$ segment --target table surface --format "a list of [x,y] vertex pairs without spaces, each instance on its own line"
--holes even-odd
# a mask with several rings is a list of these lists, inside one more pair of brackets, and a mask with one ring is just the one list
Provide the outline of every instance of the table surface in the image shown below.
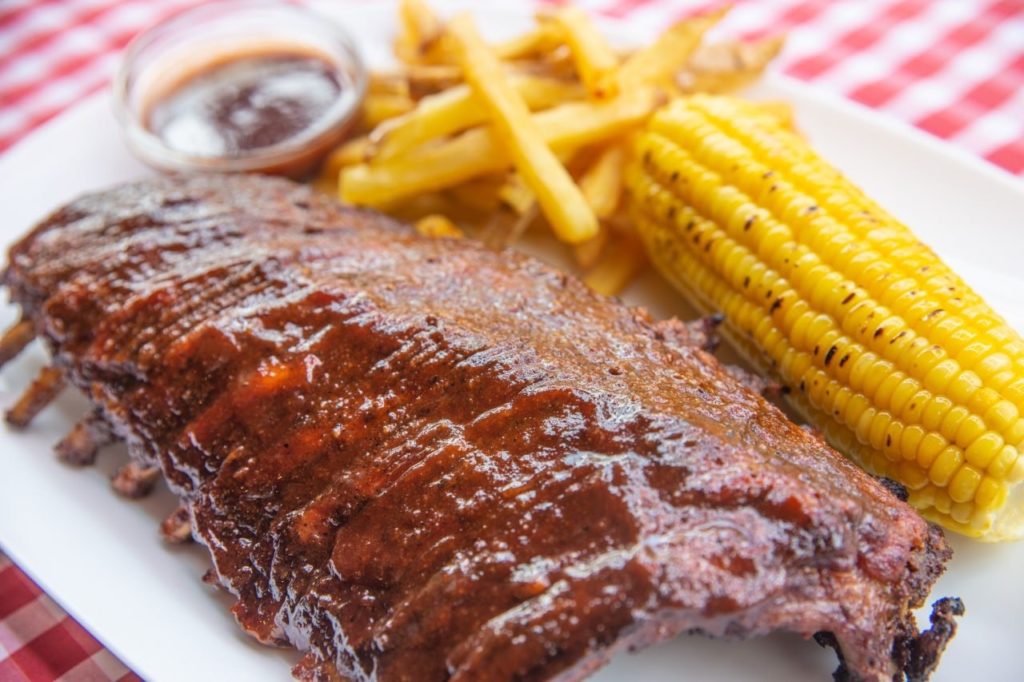
[[[1017,175],[1024,173],[1024,3],[1016,0],[739,0],[715,35],[745,38],[786,31],[789,41],[776,67],[788,74],[912,124]],[[107,86],[122,48],[141,29],[203,0],[0,0],[0,153],[67,108]],[[32,583],[18,568],[0,554],[0,682],[101,682],[138,679]],[[630,22],[639,32],[652,34],[675,19],[723,4],[698,0],[584,0],[578,4],[609,18]]]

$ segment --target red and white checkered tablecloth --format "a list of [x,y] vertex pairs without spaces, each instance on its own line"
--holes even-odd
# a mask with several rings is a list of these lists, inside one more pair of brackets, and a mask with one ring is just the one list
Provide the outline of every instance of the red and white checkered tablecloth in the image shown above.
[[[718,34],[750,37],[783,31],[790,36],[778,66],[787,73],[912,124],[1018,175],[1024,173],[1024,0],[735,0],[736,7],[718,30]],[[203,0],[0,0],[0,153],[52,117],[105,86],[117,62],[119,51],[135,33],[164,17]],[[84,682],[138,679],[34,585],[23,573],[0,554],[0,682]],[[722,4],[705,0],[582,0],[581,4],[608,17],[624,19],[651,33],[677,18]]]

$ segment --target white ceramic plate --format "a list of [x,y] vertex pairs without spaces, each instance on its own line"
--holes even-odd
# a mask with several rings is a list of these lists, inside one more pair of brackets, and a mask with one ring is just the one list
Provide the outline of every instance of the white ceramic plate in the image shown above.
[[[175,505],[165,489],[142,502],[127,502],[111,494],[107,478],[125,455],[116,451],[102,453],[97,469],[75,470],[57,463],[50,449],[84,411],[84,400],[68,395],[40,416],[25,434],[0,428],[0,546],[73,615],[136,671],[149,680],[284,680],[296,654],[260,647],[240,632],[227,611],[228,601],[198,580],[209,564],[201,547],[171,548],[159,540],[156,525]],[[768,77],[755,94],[786,99],[796,105],[800,124],[821,151],[911,226],[1019,328],[1024,329],[1024,236],[1019,219],[1024,215],[1024,190],[1020,181],[910,129],[780,77]],[[5,247],[47,212],[82,192],[145,176],[149,172],[132,159],[121,140],[106,95],[94,97],[61,116],[0,159],[0,243]],[[953,537],[956,556],[932,596],[963,596],[968,612],[935,680],[1020,680],[1018,649],[1023,640],[1024,582],[1019,577],[1024,561],[1024,545],[987,546]],[[835,666],[833,654],[795,636],[778,635],[738,644],[685,636],[635,655],[619,655],[595,680],[826,680]],[[353,28],[374,64],[387,57],[394,13],[391,3],[332,3],[322,8]],[[33,347],[0,375],[0,405],[10,406],[45,359],[42,349]],[[498,35],[522,29],[530,20],[527,7],[491,3],[477,14],[486,32]],[[650,275],[630,290],[626,297],[662,316],[684,310],[676,297]],[[0,326],[14,321],[15,309],[0,306]]]

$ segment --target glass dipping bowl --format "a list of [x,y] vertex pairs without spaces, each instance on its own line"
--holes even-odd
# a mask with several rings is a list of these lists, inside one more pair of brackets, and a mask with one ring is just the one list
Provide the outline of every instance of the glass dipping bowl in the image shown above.
[[[258,172],[300,177],[312,171],[322,158],[345,137],[355,123],[367,86],[367,69],[350,36],[337,23],[299,6],[266,0],[232,0],[206,4],[179,14],[143,32],[128,45],[113,86],[116,112],[131,150],[147,164],[164,171]],[[276,54],[306,54],[328,64],[341,87],[336,99],[317,120],[293,136],[271,145],[219,155],[203,155],[172,148],[150,128],[149,118],[156,104],[205,71],[246,56]]]

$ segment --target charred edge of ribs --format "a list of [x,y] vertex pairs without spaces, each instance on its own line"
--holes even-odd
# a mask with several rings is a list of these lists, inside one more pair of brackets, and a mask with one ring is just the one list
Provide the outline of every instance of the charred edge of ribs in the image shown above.
[[823,648],[832,648],[838,658],[839,666],[833,673],[833,678],[835,682],[853,682],[850,676],[842,650],[834,634],[830,632],[818,632],[813,635],[814,641]]
[[187,507],[181,504],[177,509],[162,522],[160,528],[163,538],[168,542],[172,544],[184,544],[193,541],[191,520],[191,516]]
[[904,485],[890,478],[882,476],[877,476],[876,478],[882,486],[888,490],[891,494],[902,502],[908,502],[909,498],[909,491]]
[[684,323],[694,339],[697,341],[696,345],[701,348],[709,352],[715,352],[720,345],[721,339],[718,329],[724,321],[724,316],[720,312],[715,314],[704,316]]
[[[916,633],[916,627],[912,624],[905,626],[907,631],[896,638],[893,647],[893,656],[902,676],[894,679],[904,679],[908,682],[923,682],[929,678],[936,668],[943,652],[949,641],[955,636],[957,628],[956,618],[963,616],[965,612],[964,603],[957,597],[944,597],[933,603],[930,618],[931,627],[920,633]],[[834,682],[857,682],[859,678],[848,670],[843,653],[835,636],[829,632],[814,633],[814,639],[820,646],[832,648],[835,652],[839,661],[839,666],[833,673]],[[912,620],[912,615],[908,615],[908,619]]]
[[22,319],[6,331],[0,341],[0,368],[19,355],[35,337],[35,329],[30,319]]
[[720,337],[717,330],[725,318],[718,314],[702,317],[686,322],[681,321],[677,318],[671,318],[655,322],[650,321],[645,311],[637,310],[644,322],[653,327],[657,339],[677,348],[696,348],[713,354],[720,344]]
[[736,365],[727,364],[723,363],[722,368],[732,377],[752,391],[770,400],[777,400],[788,392],[787,387]]
[[68,464],[78,466],[90,465],[94,463],[99,449],[116,441],[108,422],[98,412],[93,412],[76,424],[73,428],[55,447],[55,451],[59,459]]
[[799,426],[803,431],[807,433],[823,444],[827,444],[827,441],[822,431],[813,425],[807,424],[803,424]]
[[899,662],[908,682],[922,682],[928,679],[935,669],[946,646],[956,633],[957,627],[956,618],[964,615],[965,609],[962,601],[955,597],[946,597],[934,602],[930,618],[931,627],[915,637],[909,637],[898,639],[894,646],[894,658]]
[[161,473],[159,467],[143,465],[136,461],[132,460],[120,468],[112,479],[112,486],[118,493],[125,497],[135,499],[144,497],[150,493]]
[[53,367],[44,367],[34,381],[11,409],[6,413],[6,419],[9,424],[17,428],[23,428],[28,426],[37,414],[57,398],[66,385],[65,375],[63,370]]
[[[715,314],[684,322],[674,318],[654,323],[656,333],[660,339],[678,348],[696,348],[714,355],[720,344],[721,340],[718,329],[725,319],[721,314]],[[788,392],[788,388],[778,383],[739,366],[722,363],[723,370],[745,387],[766,398],[776,401]]]

